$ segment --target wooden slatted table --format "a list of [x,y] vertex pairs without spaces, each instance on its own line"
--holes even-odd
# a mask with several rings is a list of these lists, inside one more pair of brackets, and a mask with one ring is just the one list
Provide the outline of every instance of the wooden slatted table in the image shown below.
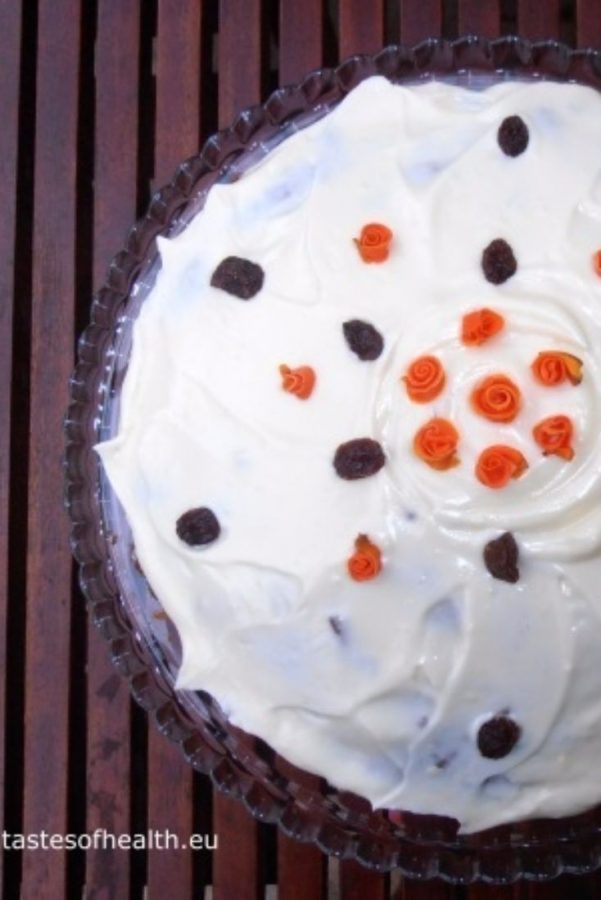
[[194,772],[130,699],[126,684],[110,665],[106,646],[89,623],[74,578],[62,501],[62,421],[77,334],[86,323],[92,290],[101,286],[107,265],[135,217],[143,212],[154,189],[219,126],[229,123],[236,111],[317,66],[401,40],[410,43],[431,35],[520,33],[534,39],[557,37],[580,46],[601,45],[601,4],[587,0],[273,0],[0,0],[0,470],[0,717],[7,725],[0,746],[0,804],[7,833],[85,833],[101,827],[114,834],[166,829],[185,838],[189,833],[218,834],[219,849],[12,851],[0,855],[0,873],[6,898],[181,898],[315,900],[326,897],[347,900],[543,900],[601,897],[601,877],[563,878],[549,885],[453,888],[439,882],[422,884],[371,874],[354,863],[335,861],[254,821],[241,805],[211,790],[209,781]]

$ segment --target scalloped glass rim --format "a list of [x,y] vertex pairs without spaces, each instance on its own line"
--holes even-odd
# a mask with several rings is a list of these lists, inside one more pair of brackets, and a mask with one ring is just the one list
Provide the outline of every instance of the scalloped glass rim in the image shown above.
[[210,775],[215,786],[241,799],[256,818],[277,823],[287,834],[316,844],[327,853],[354,859],[381,873],[397,867],[407,876],[420,879],[439,878],[456,883],[480,881],[507,883],[521,878],[547,880],[563,872],[586,873],[601,866],[601,807],[571,818],[513,823],[473,835],[456,836],[457,823],[449,819],[405,813],[394,823],[383,811],[372,812],[364,799],[337,790],[280,759],[263,742],[234,728],[208,694],[174,691],[173,680],[178,660],[178,643],[136,563],[125,517],[99,465],[92,446],[112,431],[118,419],[119,391],[127,367],[132,323],[157,271],[156,236],[178,233],[202,207],[207,192],[216,180],[234,180],[292,131],[324,115],[364,78],[378,73],[396,82],[411,83],[433,78],[450,79],[477,89],[503,78],[572,80],[601,90],[601,53],[594,50],[573,50],[557,42],[532,43],[512,36],[492,41],[470,36],[451,42],[431,38],[413,47],[391,46],[372,56],[352,56],[335,69],[318,69],[297,84],[275,91],[265,104],[242,111],[231,126],[208,139],[200,154],[180,164],[171,183],[154,196],[146,216],[131,229],[124,247],[112,261],[105,284],[94,298],[90,323],[79,340],[77,365],[70,383],[70,404],[65,422],[66,507],[71,520],[71,548],[78,563],[80,582],[94,621],[110,645],[113,662],[129,681],[133,697],[154,717],[160,730],[180,745],[192,766]]

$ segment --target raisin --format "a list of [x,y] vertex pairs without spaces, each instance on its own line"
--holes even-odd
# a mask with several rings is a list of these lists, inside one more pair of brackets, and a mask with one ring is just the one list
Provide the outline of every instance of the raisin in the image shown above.
[[500,284],[504,282],[514,275],[517,269],[517,262],[511,247],[504,239],[499,238],[492,241],[484,250],[482,254],[482,268],[486,279],[493,284]]
[[359,320],[350,320],[342,324],[344,336],[350,348],[361,360],[368,361],[372,361],[376,359],[381,355],[384,345],[384,340],[380,333],[374,326],[367,322]]
[[343,635],[343,624],[341,618],[337,615],[333,615],[328,618],[328,622],[334,634],[340,637]]
[[211,543],[217,539],[221,530],[219,522],[212,510],[206,507],[193,508],[180,516],[176,524],[176,531],[179,538],[190,546],[199,546]]
[[512,157],[516,157],[525,151],[528,145],[529,139],[529,133],[527,125],[520,116],[514,115],[505,118],[499,127],[497,137],[498,143],[502,151],[507,155]]
[[488,542],[484,548],[483,555],[486,568],[494,578],[513,583],[517,582],[520,576],[518,565],[519,550],[513,534],[506,532],[499,537]]
[[385,462],[385,456],[381,446],[378,442],[370,438],[361,438],[351,440],[342,444],[337,448],[334,459],[334,466],[337,473],[341,478],[348,480],[355,480],[373,475],[381,469]]
[[247,300],[253,297],[261,290],[264,280],[264,271],[259,265],[247,259],[234,256],[229,256],[223,260],[214,271],[210,282],[212,286],[223,290],[241,299]]
[[521,735],[521,728],[514,720],[503,715],[498,715],[483,723],[478,731],[477,742],[479,752],[484,758],[497,759],[507,756],[515,746]]

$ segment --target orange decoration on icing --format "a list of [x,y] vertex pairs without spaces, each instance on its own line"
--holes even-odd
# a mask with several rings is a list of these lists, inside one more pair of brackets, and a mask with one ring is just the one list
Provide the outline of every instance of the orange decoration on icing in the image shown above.
[[556,351],[544,351],[539,353],[531,366],[534,375],[537,381],[546,386],[556,386],[567,380],[573,385],[578,385],[582,380],[582,360],[575,356],[566,352]]
[[474,409],[478,414],[492,421],[505,423],[513,421],[519,412],[521,401],[520,389],[506,376],[502,374],[494,374],[484,379],[473,391],[471,395],[471,402]]
[[505,487],[511,479],[517,479],[527,470],[528,464],[522,453],[518,450],[512,447],[504,445],[492,445],[482,451],[476,463],[475,472],[476,476],[481,483],[490,488],[497,489]]
[[384,261],[388,258],[390,246],[393,235],[392,231],[386,226],[378,223],[369,223],[362,228],[359,239],[353,239],[364,262],[369,263],[379,263]]
[[348,559],[347,564],[348,571],[351,577],[357,581],[364,581],[369,580],[377,576],[380,572],[382,567],[381,558],[381,552],[377,546],[371,542],[367,535],[360,534],[355,541],[355,551],[352,556]]
[[593,255],[592,260],[594,269],[597,275],[601,276],[601,250],[597,250]]
[[282,389],[294,395],[303,400],[308,398],[313,391],[316,379],[315,371],[310,366],[302,366],[293,369],[283,364],[279,366],[279,370],[282,377]]
[[444,368],[437,358],[426,354],[414,360],[409,366],[406,373],[402,378],[406,385],[408,395],[415,402],[423,403],[431,401],[439,395],[444,387],[446,379]]
[[533,438],[543,451],[543,455],[556,455],[566,460],[571,460],[575,454],[571,445],[573,434],[573,427],[572,422],[568,416],[561,414],[548,417],[540,421],[533,429]]
[[413,446],[415,454],[432,468],[443,471],[460,464],[456,452],[459,439],[459,434],[451,422],[442,418],[433,418],[420,428],[414,437]]
[[470,312],[463,316],[462,323],[461,339],[464,344],[468,346],[477,346],[483,344],[502,330],[505,324],[505,319],[493,310],[485,308]]

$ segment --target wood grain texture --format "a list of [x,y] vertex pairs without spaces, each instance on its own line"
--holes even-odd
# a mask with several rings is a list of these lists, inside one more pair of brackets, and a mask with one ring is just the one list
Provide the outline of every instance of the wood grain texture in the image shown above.
[[576,37],[578,47],[601,47],[601,4],[595,0],[576,0]]
[[[136,213],[139,20],[138,0],[98,0],[96,47],[93,247],[93,282],[97,289],[102,284],[111,258],[121,246]],[[113,834],[130,832],[130,696],[127,684],[119,675],[110,661],[108,648],[90,621],[89,626],[87,660],[87,810],[86,827],[90,833],[102,827]],[[109,900],[129,883],[130,853],[92,847],[86,853],[86,890],[90,900]]]
[[168,182],[174,174],[175,168],[183,159],[198,151],[199,142],[201,44],[200,37],[202,4],[198,2],[183,3],[179,0],[159,0],[158,11],[158,29],[156,41],[156,109],[154,186],[159,187]]
[[[320,900],[325,897],[327,884],[327,861],[325,856],[317,847],[288,838],[283,832],[279,831],[277,849],[279,900]],[[286,778],[293,779],[304,788],[311,790],[318,790],[320,780],[315,776],[300,772],[282,758],[278,758],[277,771]]]
[[341,60],[348,56],[359,53],[368,53],[375,52],[382,48],[384,37],[384,5],[383,0],[371,0],[367,2],[363,0],[343,0],[339,6],[339,47]]
[[499,0],[458,0],[457,10],[458,16],[458,35],[474,34],[486,37],[498,37],[500,32],[500,5]]
[[260,0],[219,0],[218,60],[218,70],[219,126],[224,127],[230,124],[235,114],[245,107],[260,102],[261,96],[261,5]]
[[295,82],[312,70],[321,66],[323,33],[322,20],[322,0],[305,0],[302,4],[293,0],[280,0],[279,31],[279,84],[283,85]]
[[538,40],[551,38],[558,39],[560,32],[560,0],[547,0],[543,3],[538,0],[518,0],[517,14],[518,32],[521,36],[533,40]]
[[400,0],[400,39],[402,43],[414,44],[428,37],[440,35],[442,26],[442,0]]
[[[62,415],[67,406],[67,386],[73,363],[78,86],[80,23],[80,4],[74,0],[40,0],[38,18],[36,132],[32,306],[27,582],[27,629],[25,679],[25,736],[24,759],[25,778],[23,831],[65,834],[67,822],[69,687],[69,642],[72,563],[69,548],[67,520],[63,510],[63,476],[61,462],[63,451]],[[22,898],[63,897],[65,885],[65,851],[42,852],[24,851]]]
[[[464,888],[456,888],[439,880],[426,882],[415,881],[408,879],[401,879],[400,885],[392,890],[392,900],[465,900],[465,896],[463,892]],[[396,880],[393,872],[393,881]]]
[[[182,3],[178,0],[159,0],[156,44],[156,95],[154,185],[160,187],[171,179],[178,164],[198,151],[200,104],[200,48],[201,4],[197,2]],[[185,843],[193,830],[193,771],[178,747],[158,732],[154,724],[150,722],[148,736],[148,822],[150,828],[170,831]],[[149,900],[162,900],[166,896],[189,897],[192,893],[192,849],[171,847],[167,850],[155,849],[148,851],[147,871]]]
[[213,830],[218,837],[219,848],[213,858],[213,887],[212,900],[259,900],[263,893],[259,880],[258,835],[258,825],[241,803],[216,790],[213,802]]
[[[9,600],[9,527],[11,428],[11,398],[13,351],[13,295],[15,283],[16,197],[18,149],[19,54],[21,35],[21,9],[18,3],[11,2],[0,2],[0,107],[3,117],[0,133],[0,238],[0,304],[0,722],[5,722],[6,697],[5,693],[6,685],[7,619]],[[3,739],[0,743],[0,809],[4,810],[4,781],[5,743]],[[0,852],[0,885],[2,880],[4,854]]]
[[355,861],[347,860],[340,863],[340,900],[386,900],[389,896],[389,877],[385,875],[379,875],[366,869]]

